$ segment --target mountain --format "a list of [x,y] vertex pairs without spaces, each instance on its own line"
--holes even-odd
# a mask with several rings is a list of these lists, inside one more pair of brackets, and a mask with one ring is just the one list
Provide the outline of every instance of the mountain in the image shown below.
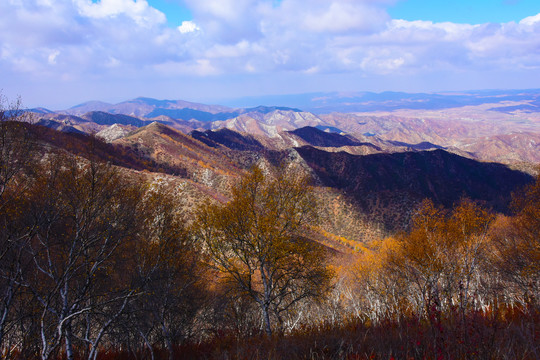
[[69,133],[73,133],[84,134],[84,132],[79,130],[76,128],[70,125],[68,125],[64,123],[46,119],[41,119],[34,124],[41,126],[42,126],[56,130],[62,132]]
[[405,147],[408,151],[415,150],[421,150],[440,149],[444,149],[446,148],[426,141],[416,144],[411,144],[398,141],[393,141],[389,140],[388,143],[395,146],[401,147]]
[[336,113],[319,116],[322,121],[357,138],[367,137],[367,141],[378,145],[386,151],[419,150],[429,148],[443,148],[458,154],[481,160],[496,161],[514,165],[525,162],[533,164],[540,163],[540,151],[538,151],[538,138],[540,134],[540,113],[528,114],[507,114],[494,111],[488,106],[448,109],[441,111],[413,111],[403,110],[390,113],[372,114],[355,114]]
[[163,124],[155,122],[114,141],[113,144],[120,145],[132,149],[140,157],[162,165],[185,169],[182,176],[207,186],[214,186],[222,192],[226,189],[230,177],[238,176],[241,172],[240,167],[234,158],[227,157],[225,153],[198,140]]
[[262,151],[265,147],[259,141],[252,136],[246,134],[244,135],[226,128],[215,130],[216,131],[208,130],[204,132],[196,131],[191,132],[190,136],[213,148],[224,146],[230,149],[244,151],[250,150],[255,151]]
[[[297,95],[294,103],[259,102],[243,107],[199,104],[180,100],[162,100],[139,98],[115,104],[89,102],[61,112],[33,111],[33,121],[50,128],[38,126],[36,130],[48,147],[58,148],[82,157],[91,156],[113,163],[127,176],[137,181],[141,179],[166,188],[174,199],[185,206],[186,217],[203,201],[228,201],[231,185],[251,166],[293,168],[312,178],[318,203],[319,220],[309,236],[339,251],[349,251],[359,244],[391,235],[406,228],[418,204],[426,197],[445,207],[451,207],[464,195],[502,212],[507,211],[511,192],[531,181],[530,175],[488,161],[501,162],[532,173],[538,171],[534,166],[540,162],[540,112],[536,112],[540,90],[453,93],[449,94],[359,93],[337,93]],[[327,112],[341,108],[348,113]]]
[[313,114],[306,112],[302,112],[288,109],[284,110],[277,109],[269,112],[249,112],[229,120],[223,121],[217,121],[212,123],[212,129],[226,128],[237,131],[260,136],[264,136],[272,138],[280,136],[280,132],[287,130],[293,130],[300,127],[311,126],[324,125],[323,121]]
[[160,120],[159,118],[164,117],[176,120],[192,120],[203,122],[223,121],[235,118],[243,114],[248,114],[252,113],[261,114],[267,114],[278,110],[283,111],[301,112],[301,110],[293,108],[270,106],[259,106],[243,109],[232,109],[224,106],[216,105],[209,105],[179,100],[160,100],[142,97],[116,104],[112,104],[96,101],[87,102],[59,112],[59,113],[80,116],[93,113],[104,113],[156,120]]
[[[93,137],[82,133],[59,132],[47,127],[28,124],[39,141],[47,144],[47,148],[58,148],[78,156],[98,158],[118,166],[126,176],[149,181],[166,187],[178,202],[185,204],[186,214],[194,210],[196,205],[208,199],[225,201],[230,197],[229,189],[238,177],[255,164],[267,169],[273,166],[288,168],[292,167],[312,178],[315,185],[320,219],[314,228],[315,238],[339,251],[347,251],[351,245],[387,236],[406,227],[415,208],[425,197],[448,208],[465,196],[491,207],[497,211],[507,211],[511,192],[532,181],[532,177],[499,164],[479,162],[438,149],[430,151],[406,151],[407,144],[399,144],[401,152],[391,153],[384,150],[359,155],[359,150],[368,147],[352,137],[329,133],[313,128],[302,128],[297,131],[285,131],[272,138],[237,132],[226,128],[214,130],[194,131],[188,135],[161,123],[154,122],[128,133],[129,127],[116,124]],[[109,143],[101,141],[99,137],[107,137],[107,131],[120,133],[121,137],[108,139]],[[430,147],[430,144],[420,144],[417,148]],[[381,146],[387,146],[386,142],[380,140]]]
[[513,133],[482,137],[458,145],[459,148],[469,152],[476,158],[503,163],[512,164],[521,164],[525,163],[534,164],[540,164],[540,133],[526,132]]
[[105,102],[97,101],[90,101],[74,106],[69,109],[58,112],[70,115],[82,115],[88,112],[95,111],[109,111],[113,105]]
[[[116,114],[120,114],[138,117],[148,117],[148,115],[157,109],[169,110],[174,111],[174,110],[189,109],[212,114],[222,112],[227,112],[232,109],[224,106],[200,104],[181,100],[160,100],[149,98],[140,97],[135,99],[122,102],[116,104],[112,104],[96,101],[87,102],[73,107],[69,109],[61,111],[62,113],[79,116],[92,111],[101,111]],[[166,115],[168,114],[157,114],[153,116]]]
[[36,114],[48,114],[53,113],[55,112],[48,109],[41,107],[37,107],[39,108],[34,108],[25,110],[25,111]]
[[370,143],[366,143],[362,142],[350,135],[343,135],[335,133],[322,131],[315,127],[306,126],[301,128],[296,129],[289,132],[301,138],[311,145],[318,147],[332,147],[355,146],[361,146],[363,145],[372,147],[377,150],[381,150],[380,148]]
[[112,144],[104,142],[98,137],[75,131],[61,131],[48,127],[36,124],[23,123],[31,137],[39,144],[45,145],[46,150],[55,149],[60,150],[71,154],[85,158],[92,158],[110,163],[124,169],[128,169],[138,171],[160,172],[166,174],[185,176],[186,172],[185,169],[168,164],[159,164],[154,161],[140,157],[134,149],[120,144]]
[[109,143],[126,136],[134,130],[134,126],[129,126],[117,124],[113,124],[113,125],[102,130],[97,133],[96,132],[96,136],[100,138]]
[[[66,131],[99,132],[114,124],[141,127],[156,121],[174,128],[186,134],[211,130],[228,129],[252,138],[266,148],[274,150],[282,150],[309,145],[331,152],[345,151],[351,154],[363,155],[384,152],[418,151],[432,149],[445,149],[459,155],[479,160],[502,162],[511,166],[533,172],[535,164],[540,162],[540,152],[537,145],[540,132],[540,112],[533,110],[540,105],[540,90],[500,90],[423,94],[410,94],[394,92],[374,93],[367,92],[302,94],[284,98],[292,101],[282,101],[278,98],[271,98],[277,105],[268,106],[255,102],[244,108],[235,108],[218,105],[208,105],[179,100],[160,100],[148,98],[139,98],[115,104],[99,102],[88,102],[60,112],[37,111],[33,113],[36,120],[47,126]],[[324,106],[331,107],[335,105],[342,107],[346,113],[318,111]],[[299,109],[319,109],[316,113]],[[233,140],[215,139],[217,143]],[[235,143],[222,144],[227,148]]]
[[86,113],[80,117],[90,122],[93,122],[100,125],[112,125],[116,124],[127,125],[131,125],[137,127],[145,126],[149,123],[140,119],[136,117],[120,114],[113,114],[101,111],[93,111]]
[[428,198],[445,207],[451,207],[463,197],[479,201],[499,211],[507,211],[511,193],[534,180],[531,176],[518,171],[511,170],[502,164],[480,162],[440,150],[357,156],[343,152],[335,153],[326,152],[310,147],[302,147],[296,149],[324,185],[341,190],[363,210],[382,222],[389,229],[399,229],[405,226],[414,208],[421,200]]
[[[409,93],[388,91],[379,93],[369,92],[323,92],[302,94],[247,97],[234,100],[227,102],[231,106],[240,107],[244,106],[248,107],[254,104],[275,104],[283,106],[297,107],[316,114],[328,114],[334,112],[357,112],[390,111],[401,109],[409,109],[438,110],[451,108],[508,102],[521,102],[527,111],[537,111],[540,89],[530,89],[528,90],[489,90],[454,92],[428,93]],[[515,107],[504,110],[514,111]],[[529,105],[531,101],[536,103]]]

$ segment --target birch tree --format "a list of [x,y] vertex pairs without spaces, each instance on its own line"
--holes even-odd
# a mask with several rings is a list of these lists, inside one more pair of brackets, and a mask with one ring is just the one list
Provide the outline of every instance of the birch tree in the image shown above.
[[200,210],[196,227],[210,263],[230,286],[232,295],[245,296],[257,304],[261,312],[265,331],[270,336],[276,328],[282,331],[283,315],[292,310],[296,304],[304,299],[321,297],[327,288],[331,275],[325,264],[324,252],[321,246],[302,237],[303,230],[316,220],[316,204],[307,180],[300,176],[282,171],[274,178],[265,175],[260,168],[254,168],[232,190],[232,198],[226,205],[208,204]]
[[32,204],[31,216],[37,229],[30,239],[27,250],[32,262],[32,269],[24,280],[25,286],[31,291],[40,310],[40,327],[41,359],[49,359],[64,342],[66,359],[74,359],[75,342],[87,350],[86,354],[89,359],[96,359],[99,344],[107,330],[124,309],[136,290],[129,287],[124,278],[127,272],[125,266],[130,242],[137,230],[137,209],[142,197],[142,189],[123,180],[111,165],[67,156],[52,156],[49,164],[41,175]]

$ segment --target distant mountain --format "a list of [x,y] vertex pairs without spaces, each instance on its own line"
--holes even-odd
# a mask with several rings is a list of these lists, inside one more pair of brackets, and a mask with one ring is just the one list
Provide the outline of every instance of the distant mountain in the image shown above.
[[67,110],[62,111],[58,111],[58,112],[71,115],[82,115],[88,112],[95,111],[108,111],[113,105],[105,102],[97,101],[90,101],[74,106]]
[[222,120],[226,120],[237,116],[241,113],[239,111],[220,113],[214,113],[208,112],[187,108],[177,109],[157,108],[144,116],[147,118],[155,118],[159,116],[166,116],[175,119],[179,119],[188,120],[193,119],[204,122],[209,122]]
[[478,158],[503,163],[518,163],[527,162],[533,164],[540,165],[540,133],[524,132],[519,132],[478,138],[473,141],[465,142],[459,145],[460,148],[471,153]]
[[342,130],[332,126],[318,125],[314,127],[318,129],[320,129],[319,130],[332,133],[336,133],[340,134],[344,132]]
[[[248,107],[254,104],[270,104],[295,107],[317,114],[326,114],[334,112],[356,112],[389,111],[400,109],[444,109],[457,107],[470,106],[507,101],[519,102],[524,101],[535,101],[539,99],[540,89],[533,89],[529,90],[488,90],[459,92],[425,93],[383,92],[379,93],[369,92],[324,92],[303,94],[248,97],[238,99],[228,102],[229,106]],[[526,107],[530,110],[537,107]]]
[[46,119],[41,119],[34,124],[42,126],[49,128],[59,131],[67,133],[71,133],[84,134],[84,132],[79,130],[76,128],[72,126],[64,124],[64,123]]
[[476,107],[458,108],[441,111],[423,111],[419,112],[403,111],[377,116],[372,114],[350,113],[335,113],[318,116],[325,123],[338,128],[358,138],[367,135],[372,139],[367,141],[373,142],[378,139],[386,142],[390,145],[418,150],[436,148],[456,149],[465,152],[478,159],[508,163],[519,161],[529,161],[535,163],[540,163],[540,151],[536,151],[540,132],[540,117],[534,114],[528,116],[521,114],[502,114],[482,107]]
[[112,125],[116,124],[127,125],[132,125],[137,127],[141,127],[149,124],[149,121],[144,121],[136,117],[120,114],[113,114],[101,111],[92,111],[80,116],[86,120],[101,125]]
[[54,113],[54,112],[48,109],[41,107],[37,107],[39,108],[26,109],[25,111],[36,114],[47,114]]
[[96,132],[96,136],[100,138],[109,143],[126,136],[134,130],[132,126],[129,126],[117,124],[113,124],[113,125],[102,130],[97,133]]
[[496,107],[489,110],[507,113],[513,113],[517,111],[521,112],[534,113],[540,112],[540,97],[537,97],[533,100],[527,101],[526,103],[518,105],[510,106],[504,106]]
[[96,112],[118,115],[124,115],[149,119],[155,119],[163,116],[179,120],[195,120],[203,122],[223,121],[237,117],[242,114],[256,113],[261,114],[267,114],[277,110],[286,111],[300,112],[301,110],[293,108],[270,106],[260,106],[243,109],[232,109],[224,106],[216,105],[209,105],[178,100],[160,100],[142,97],[116,104],[112,104],[96,101],[87,102],[59,112],[59,113],[81,116],[85,114]]
[[445,147],[441,146],[428,142],[424,141],[417,144],[411,144],[398,141],[394,141],[388,140],[388,143],[395,146],[404,147],[410,150],[422,150],[441,149],[445,149]]
[[[60,111],[62,113],[74,115],[81,115],[93,111],[101,111],[113,114],[120,114],[138,117],[146,117],[157,109],[168,110],[173,110],[190,109],[200,111],[204,113],[216,113],[233,111],[225,106],[201,104],[180,100],[160,100],[142,97],[115,104],[110,104],[97,101],[88,102],[78,105],[66,110]],[[166,115],[168,114],[156,114],[153,116]]]
[[271,137],[269,138],[279,137],[281,132],[288,130],[292,130],[306,126],[311,126],[324,125],[323,121],[313,114],[306,112],[302,112],[295,110],[287,109],[284,110],[278,109],[268,112],[249,112],[228,120],[222,121],[216,121],[212,123],[212,129],[226,128],[240,132],[248,133],[253,135]]
[[[228,129],[249,137],[243,140],[229,138],[229,135],[208,133],[201,140],[210,141],[208,135],[216,136],[212,141],[221,146],[259,146],[243,142],[250,137],[266,148],[279,150],[310,145],[332,152],[346,151],[352,154],[370,154],[380,152],[396,152],[446,149],[457,154],[477,159],[503,162],[524,169],[532,169],[535,163],[539,163],[538,137],[540,133],[540,90],[495,90],[424,94],[411,94],[396,92],[371,93],[365,92],[300,94],[292,96],[260,98],[252,98],[253,102],[246,102],[243,108],[203,104],[179,100],[160,100],[142,97],[115,104],[94,101],[81,104],[59,113],[40,108],[33,109],[33,120],[49,127],[63,131],[97,133],[115,124],[126,126],[143,127],[154,121],[170,126],[186,134],[196,131],[202,133],[208,130]],[[117,130],[111,139],[121,135]],[[316,112],[303,111],[299,109],[312,109]],[[327,113],[336,110],[346,111]]]

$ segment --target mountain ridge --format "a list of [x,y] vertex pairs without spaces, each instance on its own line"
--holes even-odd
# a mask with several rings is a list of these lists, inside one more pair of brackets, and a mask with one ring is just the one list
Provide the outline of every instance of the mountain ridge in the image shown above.
[[[218,130],[224,128],[253,136],[264,146],[275,149],[283,149],[305,145],[312,145],[333,152],[344,150],[353,154],[364,154],[376,152],[398,152],[442,148],[464,156],[487,161],[497,161],[533,171],[535,163],[540,163],[540,112],[523,111],[523,106],[532,106],[540,102],[540,90],[526,90],[502,91],[475,91],[456,93],[410,94],[395,92],[372,93],[368,92],[324,94],[304,94],[313,102],[344,101],[350,104],[359,99],[378,109],[374,112],[358,112],[319,114],[300,110],[302,107],[266,106],[232,108],[220,105],[208,105],[180,100],[160,100],[142,97],[115,104],[100,102],[87,102],[72,108],[72,114],[42,110],[36,110],[35,118],[48,120],[41,124],[67,131],[99,132],[116,123],[127,126],[142,127],[155,120],[188,134],[194,131]],[[413,110],[399,106],[405,102],[432,103],[436,100],[446,102],[445,110]],[[309,129],[311,138],[302,138],[300,129],[308,126],[336,134],[315,140],[315,130]],[[90,110],[92,106],[111,111],[93,110],[78,115],[74,113]],[[335,144],[330,141],[328,137],[334,137]],[[471,103],[482,105],[462,106]],[[346,141],[338,136],[349,137]],[[117,131],[115,137],[124,133]]]

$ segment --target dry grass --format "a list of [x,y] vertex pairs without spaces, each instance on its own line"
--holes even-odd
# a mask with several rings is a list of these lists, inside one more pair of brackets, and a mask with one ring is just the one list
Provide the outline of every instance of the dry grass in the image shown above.
[[[431,319],[419,319],[413,316],[401,319],[388,319],[374,325],[367,321],[351,320],[339,327],[322,325],[315,327],[303,328],[284,336],[267,337],[263,335],[249,338],[238,338],[232,334],[222,333],[212,339],[202,342],[179,345],[175,349],[175,359],[241,360],[246,359],[252,360],[305,359],[315,360],[360,359],[502,359],[538,359],[540,355],[540,312],[538,308],[505,307],[495,310],[469,312],[464,317],[456,311],[446,314],[432,314]],[[150,353],[146,348],[137,352],[117,350],[103,351],[98,360],[127,360],[150,359]],[[167,352],[157,347],[154,351],[155,359],[168,359]]]

